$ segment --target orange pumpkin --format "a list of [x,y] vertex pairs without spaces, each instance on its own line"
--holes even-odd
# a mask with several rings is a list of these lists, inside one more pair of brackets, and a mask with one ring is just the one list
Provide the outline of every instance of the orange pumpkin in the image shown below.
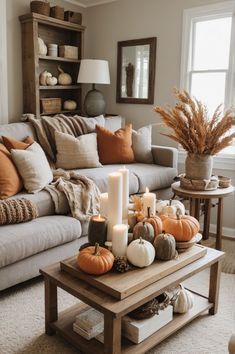
[[189,215],[179,215],[178,212],[176,216],[172,216],[164,217],[162,223],[163,229],[164,229],[166,233],[170,233],[171,234],[175,237],[176,241],[188,241],[192,239],[199,231],[200,227],[198,220],[193,217]]
[[84,249],[78,254],[77,260],[77,264],[80,269],[86,273],[95,275],[99,275],[103,274],[107,272],[112,268],[114,261],[114,257],[112,253],[108,250],[105,248],[101,247],[100,248],[98,243],[96,243],[95,246],[91,246]]
[[154,230],[154,237],[155,237],[161,233],[162,233],[162,221],[160,217],[156,215],[150,215],[150,207],[147,208],[148,213],[148,217],[143,221],[145,221],[149,223],[153,226]]

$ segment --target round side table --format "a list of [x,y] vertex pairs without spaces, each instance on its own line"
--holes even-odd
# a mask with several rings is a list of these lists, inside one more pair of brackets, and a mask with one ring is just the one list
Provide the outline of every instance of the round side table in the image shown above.
[[235,188],[232,186],[225,188],[219,188],[215,190],[209,191],[199,191],[187,190],[180,187],[180,182],[176,182],[171,185],[173,191],[175,195],[188,199],[189,199],[190,203],[190,215],[194,216],[198,221],[200,214],[200,201],[203,200],[205,204],[204,216],[203,233],[203,239],[208,239],[209,237],[210,218],[211,208],[212,203],[211,202],[212,199],[218,199],[217,207],[218,205],[217,212],[217,218],[216,241],[216,249],[221,250],[222,242],[222,237],[223,215],[223,202],[224,198],[234,192]]

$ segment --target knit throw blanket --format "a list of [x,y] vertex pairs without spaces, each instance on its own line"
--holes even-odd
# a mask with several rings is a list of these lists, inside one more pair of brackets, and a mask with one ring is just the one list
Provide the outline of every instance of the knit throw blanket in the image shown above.
[[4,200],[0,201],[0,225],[13,224],[29,221],[36,218],[38,215],[38,213],[36,205],[31,201],[27,199],[23,198],[21,199],[16,199]]
[[83,134],[87,134],[95,131],[96,123],[104,126],[105,120],[103,116],[91,118],[82,117],[77,115],[68,117],[62,114],[60,114],[53,117],[43,116],[39,119],[34,118],[32,115],[27,115],[26,119],[33,124],[34,128],[35,128],[38,141],[47,155],[51,162],[56,162],[56,152],[55,131],[57,131],[69,134],[75,137],[79,136]]
[[89,220],[90,216],[99,213],[100,197],[100,192],[98,188],[94,182],[85,176],[77,173],[73,171],[65,171],[61,169],[58,169],[53,171],[54,178],[52,183],[44,188],[46,190],[50,193],[55,206],[55,210],[57,214],[65,214],[64,199],[67,199],[72,216],[80,221],[85,221]]

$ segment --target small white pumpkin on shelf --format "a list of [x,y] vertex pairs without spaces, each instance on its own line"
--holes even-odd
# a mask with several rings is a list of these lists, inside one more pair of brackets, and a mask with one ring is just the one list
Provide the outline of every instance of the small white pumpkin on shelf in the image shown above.
[[41,55],[46,55],[47,53],[47,47],[42,38],[38,37],[38,54]]
[[180,289],[176,295],[174,300],[172,300],[173,309],[174,313],[177,313],[182,314],[188,312],[193,306],[193,295],[190,291],[186,290],[182,284],[180,284]]
[[179,214],[180,215],[185,215],[185,207],[183,203],[178,200],[174,200],[170,199],[171,200],[162,200],[157,202],[156,205],[156,210],[159,215],[166,215],[171,216],[176,215],[177,211]]
[[56,77],[51,76],[47,76],[46,80],[46,84],[49,86],[53,86],[57,85],[58,80],[57,79]]
[[76,110],[77,106],[77,102],[74,100],[66,100],[65,102],[64,100],[63,106],[64,110],[72,111]]
[[58,83],[61,85],[71,85],[72,83],[72,78],[70,74],[64,72],[60,66],[58,66],[59,75],[58,78]]
[[152,244],[148,241],[144,240],[140,237],[140,238],[131,242],[127,248],[127,258],[129,262],[135,266],[139,267],[141,268],[146,267],[153,263],[155,256],[155,250]]
[[52,78],[52,74],[46,70],[45,70],[42,72],[41,73],[39,77],[39,81],[40,85],[45,86],[47,85],[47,78]]

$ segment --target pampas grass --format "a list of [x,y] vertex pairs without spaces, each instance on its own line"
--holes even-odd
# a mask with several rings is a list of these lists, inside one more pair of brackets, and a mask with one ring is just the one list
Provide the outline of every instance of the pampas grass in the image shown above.
[[200,154],[214,155],[223,149],[229,146],[235,136],[235,133],[229,134],[229,130],[231,129],[233,120],[233,111],[230,109],[223,114],[221,105],[217,107],[212,117],[209,119],[207,108],[202,102],[193,97],[185,90],[181,91],[175,89],[175,94],[177,102],[174,108],[168,107],[166,109],[159,106],[154,107],[154,111],[159,114],[161,118],[167,127],[171,128],[172,132],[168,134],[162,134],[181,144],[184,149],[189,153]]

